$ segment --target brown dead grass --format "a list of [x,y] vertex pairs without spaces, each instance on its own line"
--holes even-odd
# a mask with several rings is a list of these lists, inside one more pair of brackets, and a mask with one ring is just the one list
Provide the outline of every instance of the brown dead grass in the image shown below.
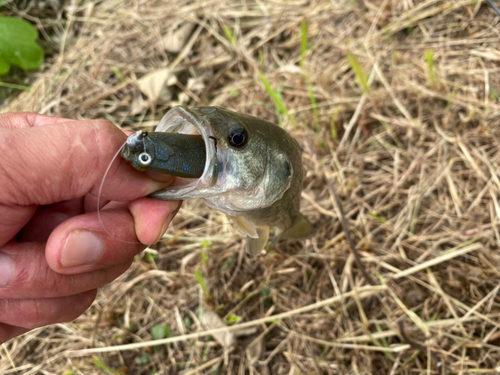
[[[233,1],[179,0],[175,2],[137,0],[103,1],[87,0],[63,7],[61,17],[39,19],[40,26],[54,28],[60,50],[33,85],[33,90],[17,97],[2,111],[27,110],[74,118],[104,118],[122,127],[151,129],[172,105],[218,105],[278,122],[276,108],[258,76],[260,70],[282,98],[297,127],[282,115],[282,123],[302,144],[306,173],[302,205],[304,214],[317,225],[318,235],[308,242],[281,242],[276,250],[263,259],[249,259],[244,253],[242,240],[221,213],[208,210],[200,201],[186,201],[162,243],[142,254],[119,280],[101,289],[95,304],[76,321],[35,330],[0,347],[0,374],[105,374],[98,361],[121,374],[437,374],[500,373],[500,229],[500,110],[500,20],[485,1],[470,0],[276,1]],[[214,309],[222,318],[237,317],[255,333],[238,339],[238,345],[224,350],[199,323],[200,306]],[[369,274],[383,284],[369,287],[349,250],[327,180],[332,181],[339,192],[355,243]],[[174,78],[154,102],[138,90],[138,80],[153,70],[168,68]],[[351,52],[362,66],[372,84],[369,93],[362,90],[346,57]],[[194,23],[194,29],[173,53],[165,50],[175,42],[169,35],[184,21]],[[152,347],[152,327],[168,324],[172,336],[168,344]],[[309,45],[301,70],[301,21],[307,20]],[[316,130],[308,84],[309,75],[317,106],[320,130]],[[207,301],[193,274],[201,269],[211,298]],[[257,337],[257,359],[249,358],[248,345]],[[430,73],[425,51],[433,51],[434,68]],[[225,29],[229,27],[234,37],[232,43]]]

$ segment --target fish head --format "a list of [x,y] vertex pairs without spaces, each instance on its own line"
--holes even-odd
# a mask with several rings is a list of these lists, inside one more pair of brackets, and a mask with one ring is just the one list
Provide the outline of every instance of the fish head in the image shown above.
[[[245,211],[268,207],[281,198],[290,187],[294,173],[294,167],[290,161],[289,152],[297,152],[286,147],[292,141],[296,143],[283,129],[262,119],[237,113],[216,107],[199,107],[189,109],[180,106],[172,108],[163,118],[154,132],[161,132],[200,135],[205,143],[206,153],[205,168],[200,178],[194,181],[183,181],[176,186],[152,194],[152,198],[165,199],[186,199],[200,197],[204,199],[208,205],[233,216],[237,211]],[[282,137],[287,137],[284,143]]]

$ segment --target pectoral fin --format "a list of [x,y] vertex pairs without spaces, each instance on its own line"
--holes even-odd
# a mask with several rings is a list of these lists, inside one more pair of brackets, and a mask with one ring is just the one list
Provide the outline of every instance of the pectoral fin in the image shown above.
[[231,218],[241,233],[248,236],[249,237],[255,239],[259,238],[258,230],[253,223],[249,222],[249,221],[242,217],[235,217],[231,216]]
[[248,236],[247,237],[246,247],[246,251],[249,255],[254,256],[261,254],[267,243],[269,236],[269,227],[257,227],[256,229],[258,236],[257,238],[252,238]]
[[311,223],[300,213],[299,213],[292,224],[292,225],[279,235],[280,239],[305,239],[310,237],[314,235],[315,230]]

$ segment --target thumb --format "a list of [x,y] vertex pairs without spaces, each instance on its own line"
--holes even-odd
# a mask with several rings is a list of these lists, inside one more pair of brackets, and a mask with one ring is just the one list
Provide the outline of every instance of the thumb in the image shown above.
[[[54,203],[84,196],[89,193],[97,195],[103,177],[114,156],[126,140],[126,135],[119,129],[107,121],[99,120],[87,120],[83,121],[71,121],[26,128],[0,128],[0,154],[5,156],[0,164],[0,203],[11,205],[42,205]],[[169,185],[173,182],[173,177],[163,176],[167,181],[157,181],[134,169],[119,156],[109,170],[109,174],[102,192],[102,199],[122,201],[129,201],[146,195]]]

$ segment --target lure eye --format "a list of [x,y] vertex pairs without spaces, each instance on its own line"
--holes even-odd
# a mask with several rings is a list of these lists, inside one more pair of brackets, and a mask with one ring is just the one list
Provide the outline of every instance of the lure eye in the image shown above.
[[246,130],[240,125],[236,125],[232,127],[231,127],[229,131],[228,139],[231,146],[238,148],[242,148],[243,147],[247,144],[248,140],[248,135]]
[[152,161],[152,157],[148,153],[144,152],[138,156],[138,160],[141,165],[144,166],[148,166],[150,165]]

